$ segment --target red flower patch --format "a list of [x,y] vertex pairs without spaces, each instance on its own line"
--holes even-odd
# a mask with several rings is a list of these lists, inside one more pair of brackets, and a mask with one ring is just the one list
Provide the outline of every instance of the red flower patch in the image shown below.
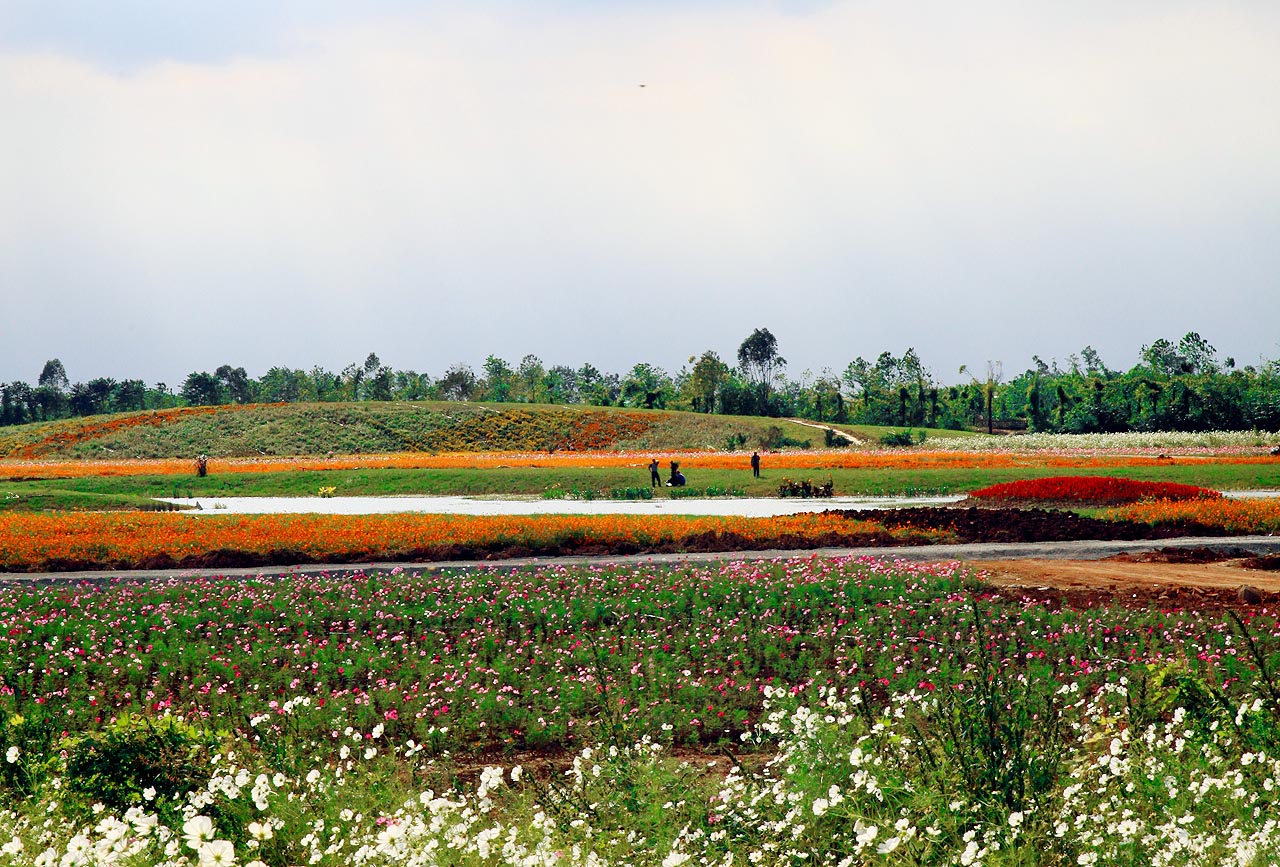
[[1149,500],[1171,500],[1175,501],[1221,499],[1221,493],[1191,485],[1162,482],[1149,482],[1105,476],[1067,476],[1025,480],[999,484],[971,492],[970,498],[998,501],[1037,501],[1091,505],[1120,505]]

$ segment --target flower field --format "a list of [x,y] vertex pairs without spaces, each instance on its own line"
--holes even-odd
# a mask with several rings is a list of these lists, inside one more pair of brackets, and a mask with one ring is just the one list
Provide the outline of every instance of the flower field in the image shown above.
[[598,515],[486,516],[413,514],[371,515],[213,515],[197,517],[173,513],[97,513],[0,513],[0,567],[11,572],[97,568],[165,568],[172,565],[243,564],[469,558],[493,554],[502,556],[690,550],[719,550],[843,546],[891,541],[923,543],[946,538],[940,533],[908,527],[887,528],[873,520],[850,519],[838,514],[806,514],[769,518]]
[[1258,661],[1273,656],[1280,634],[1273,611],[1245,610],[1237,623],[1219,612],[1130,608],[1076,610],[983,591],[960,565],[812,558],[764,563],[337,575],[0,586],[0,656],[8,662],[0,689],[0,864],[223,864],[654,865],[1173,864],[1271,865],[1280,846],[1280,715]]
[[1042,502],[1089,505],[1120,505],[1146,500],[1163,500],[1176,501],[1221,499],[1221,493],[1195,486],[1163,482],[1148,482],[1112,477],[1066,476],[1016,481],[994,485],[971,492],[969,498],[999,502]]
[[[589,452],[464,452],[435,454],[424,452],[340,456],[332,457],[210,458],[207,471],[211,474],[373,469],[426,469],[579,468],[625,467],[640,470],[655,458],[664,463],[674,458],[686,469],[748,469],[749,452]],[[1098,469],[1169,466],[1173,459],[1156,455],[1043,454],[1032,452],[918,451],[814,451],[798,450],[765,455],[765,468],[772,470],[890,469],[901,470],[1042,468],[1059,469]],[[100,476],[193,475],[193,461],[186,459],[160,459],[26,460],[4,459],[0,461],[0,479],[65,478]],[[1178,458],[1178,462],[1206,465],[1275,465],[1276,459],[1264,454],[1200,455]]]
[[1220,527],[1234,534],[1280,534],[1280,500],[1270,499],[1209,500],[1171,501],[1166,500],[1138,503],[1110,510],[1103,514],[1105,518],[1127,520],[1155,525],[1183,521],[1190,521]]

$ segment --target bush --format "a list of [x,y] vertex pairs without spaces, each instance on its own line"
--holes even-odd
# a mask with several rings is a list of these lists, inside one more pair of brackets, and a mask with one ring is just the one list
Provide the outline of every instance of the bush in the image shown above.
[[783,479],[779,486],[778,496],[784,498],[829,498],[833,496],[834,488],[833,481],[830,479],[818,485],[807,479],[799,482],[794,482],[789,479]]
[[[916,444],[916,439],[911,429],[910,428],[900,431],[892,431],[881,436],[879,440],[881,445],[893,447],[909,447]],[[924,432],[919,442],[923,442]]]
[[113,808],[122,808],[142,802],[144,790],[154,789],[156,799],[176,799],[206,783],[213,772],[212,756],[218,744],[216,736],[170,715],[156,719],[125,715],[99,732],[88,734],[74,741],[67,749],[66,791],[87,804],[100,803]]
[[760,446],[766,449],[774,450],[787,447],[810,448],[811,440],[800,440],[787,436],[779,426],[771,424],[760,437]]
[[0,793],[17,795],[19,800],[33,796],[47,777],[48,766],[54,740],[54,726],[52,721],[44,716],[25,717],[15,714],[10,714],[0,707]]

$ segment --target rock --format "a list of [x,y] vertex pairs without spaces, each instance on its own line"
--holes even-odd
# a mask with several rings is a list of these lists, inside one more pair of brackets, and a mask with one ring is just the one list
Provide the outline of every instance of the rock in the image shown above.
[[1259,589],[1250,585],[1241,585],[1237,592],[1238,599],[1243,603],[1250,605],[1257,605],[1263,603],[1263,594]]

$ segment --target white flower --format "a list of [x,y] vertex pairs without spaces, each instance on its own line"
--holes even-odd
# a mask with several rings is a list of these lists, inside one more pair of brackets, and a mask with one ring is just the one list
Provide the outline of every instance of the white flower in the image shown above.
[[879,854],[888,854],[897,849],[901,841],[900,837],[895,836],[887,839],[876,849]]
[[183,831],[187,839],[187,846],[198,851],[203,843],[213,839],[213,824],[210,818],[202,815],[198,815],[184,822]]
[[10,764],[15,764],[20,756],[20,749],[16,746],[10,746],[6,753],[6,761]]
[[22,852],[24,847],[22,840],[15,835],[9,842],[0,847],[0,852],[10,856],[15,856]]
[[199,857],[201,867],[229,867],[235,863],[234,843],[226,840],[215,840],[199,846]]
[[382,723],[378,723],[373,729],[371,733],[371,737],[376,740],[380,738],[384,732],[384,726]]
[[256,840],[263,841],[272,839],[273,835],[273,830],[270,823],[260,823],[255,821],[248,824],[248,833]]
[[513,783],[518,783],[522,775],[522,768],[519,764],[511,768],[510,773],[511,779]]
[[145,801],[152,801],[156,796],[157,792],[154,787],[148,787],[143,790],[142,794]]
[[812,805],[812,811],[815,816],[821,816],[828,810],[830,805],[828,800],[824,798],[817,798]]
[[1010,827],[1015,828],[1019,827],[1022,823],[1025,815],[1019,811],[1015,811],[1010,814],[1008,818],[1008,823]]

